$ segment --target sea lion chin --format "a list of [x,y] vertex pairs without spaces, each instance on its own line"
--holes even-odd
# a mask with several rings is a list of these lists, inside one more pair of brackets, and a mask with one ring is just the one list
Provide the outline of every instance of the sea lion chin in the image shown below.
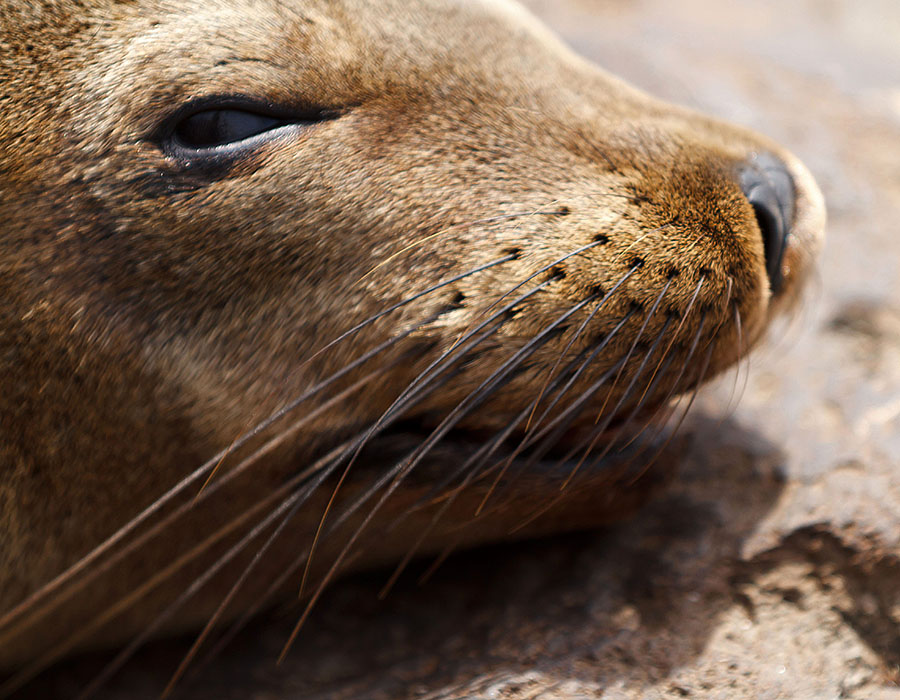
[[7,692],[65,654],[234,619],[302,586],[313,600],[337,572],[504,538],[602,524],[631,512],[657,474],[648,469],[668,444],[673,401],[734,364],[758,342],[772,318],[796,302],[815,259],[825,221],[821,196],[806,168],[782,148],[753,133],[650,98],[575,56],[519,6],[504,0],[308,0],[187,5],[157,0],[13,0],[0,9],[0,214],[2,221],[0,340],[4,390],[0,400],[0,529],[0,668],[14,669]]

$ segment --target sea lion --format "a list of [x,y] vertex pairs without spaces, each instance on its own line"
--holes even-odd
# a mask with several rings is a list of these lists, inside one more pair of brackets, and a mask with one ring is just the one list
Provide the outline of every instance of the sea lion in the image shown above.
[[497,539],[609,522],[632,510],[647,490],[641,478],[666,444],[662,421],[672,400],[733,365],[761,338],[770,320],[797,299],[821,241],[825,213],[809,172],[790,154],[761,136],[655,100],[576,57],[524,10],[508,0],[254,0],[222,0],[201,5],[155,0],[11,0],[0,9],[0,211],[2,215],[0,456],[0,667],[10,669],[5,694],[71,651],[230,621],[287,591],[314,599],[336,572]]

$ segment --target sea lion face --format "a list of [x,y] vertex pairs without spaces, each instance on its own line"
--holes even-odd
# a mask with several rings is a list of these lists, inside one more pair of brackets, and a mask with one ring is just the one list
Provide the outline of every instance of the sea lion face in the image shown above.
[[[516,4],[500,0],[335,1],[88,2],[9,3],[0,13],[0,78],[7,96],[0,114],[0,214],[3,218],[4,368],[19,368],[0,407],[11,430],[3,448],[14,464],[5,527],[13,533],[8,608],[85,553],[195,468],[285,405],[310,394],[300,411],[310,418],[268,454],[241,509],[323,454],[361,434],[370,439],[398,420],[424,426],[419,451],[438,433],[454,450],[454,435],[525,440],[545,425],[557,458],[572,446],[594,447],[620,424],[657,411],[670,399],[730,366],[760,338],[772,316],[796,299],[818,248],[824,216],[819,191],[797,159],[757,135],[657,101],[575,57]],[[400,538],[371,560],[387,560],[410,546]],[[402,478],[419,463],[412,457],[391,473]],[[539,484],[523,500],[534,504],[548,487]],[[277,430],[266,425],[250,447]]]

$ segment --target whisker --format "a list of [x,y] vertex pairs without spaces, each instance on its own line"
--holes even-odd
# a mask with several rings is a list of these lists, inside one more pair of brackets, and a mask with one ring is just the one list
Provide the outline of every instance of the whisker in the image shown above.
[[[319,538],[332,506],[350,470],[355,463],[364,447],[372,438],[395,420],[404,412],[427,396],[424,392],[432,381],[454,364],[458,362],[470,351],[496,332],[506,321],[505,316],[518,305],[546,287],[552,280],[547,280],[522,295],[484,321],[473,329],[435,360],[412,381],[373,425],[350,458],[332,493],[316,531],[301,582],[298,597],[302,595]],[[485,327],[489,328],[469,342],[471,338]]]
[[[428,525],[423,530],[395,570],[379,594],[380,600],[385,597],[413,558],[421,545],[458,496],[475,478],[483,464],[488,460],[526,417],[533,414],[534,407],[541,399],[540,395],[527,406],[501,431],[485,444],[462,465],[449,479],[450,484],[461,474],[466,474],[462,483],[456,487],[443,499],[443,503]],[[579,358],[575,358],[555,381],[553,388],[559,386],[567,375],[568,371],[576,365]],[[407,509],[388,529],[394,529],[399,522],[416,509],[415,505]]]
[[[628,416],[622,423],[618,431],[611,441],[613,443],[617,443],[627,428],[635,418],[640,411],[646,407],[645,399],[649,396],[652,396],[662,378],[665,377],[674,359],[672,356],[663,356],[657,365],[642,395],[632,409]],[[626,442],[621,447],[621,451],[626,449],[648,428],[646,424]],[[653,411],[653,415],[657,414],[658,408]],[[665,403],[664,401],[659,403],[661,407]]]
[[667,439],[654,455],[628,483],[629,486],[637,482],[652,466],[662,453],[663,453],[679,430],[690,411],[699,393],[709,367],[715,346],[714,344],[709,344],[706,353],[698,378],[691,393],[687,404],[682,412],[678,422],[671,431]]
[[554,507],[569,494],[564,491],[560,491],[555,496],[542,506],[536,510],[523,521],[508,532],[510,536],[514,535],[518,532],[526,527]]
[[[459,361],[470,351],[496,332],[507,321],[504,317],[517,306],[548,286],[552,280],[548,280],[521,295],[475,327],[422,371],[400,394],[369,430],[373,437],[383,426],[384,422],[409,409],[409,399],[417,396],[416,392],[453,364]],[[487,332],[475,336],[487,327]],[[490,328],[490,324],[499,320],[497,324]]]
[[[663,354],[651,380],[651,383],[659,371],[664,358],[668,357],[684,326],[693,308],[697,298],[705,281],[705,277],[702,275],[699,281],[677,327],[673,332],[669,343]],[[670,396],[677,386],[677,380],[672,386],[669,395]],[[641,399],[643,402],[644,395]],[[648,390],[650,385],[648,383]],[[645,389],[645,396],[647,392]]]
[[441,565],[446,561],[459,545],[463,536],[461,533],[454,541],[443,550],[423,574],[418,578],[417,584],[421,586],[427,583]]
[[[55,593],[72,579],[108,552],[143,523],[162,509],[183,491],[218,468],[228,456],[306,401],[414,331],[413,328],[380,345],[294,399],[233,441],[230,445],[197,468],[77,562],[32,593],[11,609],[0,615],[0,633],[33,609],[42,601]],[[462,279],[518,258],[518,253],[512,253],[441,282],[396,304],[358,324],[325,346],[306,361],[304,365],[322,353],[386,315],[427,295]],[[39,608],[30,619],[34,621],[46,614],[47,608]]]
[[[595,349],[569,381],[565,388],[561,390],[552,402],[547,406],[536,425],[539,425],[579,377],[584,370],[608,344],[632,315],[632,309]],[[495,479],[475,513],[478,516],[502,479],[515,458],[531,443],[527,432],[520,446],[507,458],[507,462],[500,470]],[[590,320],[621,286],[641,265],[634,265],[603,298]],[[535,455],[528,462],[529,466],[535,463],[545,453],[538,450]],[[565,411],[558,417],[564,419],[571,411]],[[564,423],[560,432],[564,431],[570,423]],[[627,359],[619,366],[621,371]],[[543,433],[538,433],[535,439],[539,439]],[[547,450],[551,449],[552,444],[546,446]],[[576,416],[572,415],[572,421]]]
[[129,594],[115,603],[103,613],[97,616],[78,632],[72,635],[16,674],[0,687],[0,697],[6,697],[63,656],[70,652],[84,639],[149,593],[179,570],[243,525],[251,518],[287,493],[307,476],[306,472],[295,477],[280,488],[240,515],[182,555]]
[[347,338],[357,333],[361,330],[391,313],[432,293],[442,288],[478,273],[517,259],[520,254],[516,252],[457,275],[441,282],[401,301],[361,322],[325,345],[304,361],[300,366],[301,368],[323,353],[329,350]]
[[[559,438],[578,416],[581,410],[609,380],[615,373],[617,382],[636,345],[634,342],[629,354],[619,360],[554,419],[530,438],[523,441],[522,445],[513,453],[513,457],[537,442],[543,440],[543,444],[534,451],[523,469],[528,469],[543,457],[557,442]],[[590,356],[588,361],[592,360],[611,340],[637,311],[632,308]],[[575,453],[571,453],[564,460],[570,459]],[[559,394],[563,394],[568,390],[568,386]],[[545,410],[545,416],[553,406]]]
[[526,284],[545,272],[550,270],[561,263],[581,253],[603,244],[607,241],[599,240],[585,245],[566,254],[545,265],[514,286],[485,308],[483,313],[487,313],[494,307],[512,294],[519,290]]
[[[621,406],[629,397],[649,358],[661,340],[670,321],[668,318],[650,350],[645,356],[638,369],[633,375],[630,384],[620,396],[615,407],[608,413],[606,418],[600,426],[592,431],[593,439],[589,436],[590,443],[581,459],[572,470],[568,477],[563,483],[560,490],[564,491],[601,436],[609,426]],[[669,279],[646,316],[628,352],[623,359],[619,367],[618,373],[597,416],[597,423],[604,414],[608,403],[622,375],[650,321],[658,309],[673,280]],[[564,463],[573,457],[581,447],[577,447],[568,453],[560,462]]]
[[[232,623],[228,630],[222,635],[210,651],[206,654],[201,662],[194,667],[195,672],[213,660],[237,635],[256,615],[263,607],[273,600],[275,594],[285,586],[288,580],[298,572],[308,554],[308,549],[302,555],[298,557],[273,580],[263,594],[257,597],[253,604],[242,613],[239,619]],[[353,561],[353,554],[347,560]]]
[[[669,389],[665,396],[660,402],[660,407],[667,406],[678,391],[682,379],[695,353],[705,325],[707,315],[703,314],[691,345],[674,380],[669,383]],[[699,282],[678,326],[673,333],[672,338],[665,352],[668,356],[693,308],[705,278],[701,277]],[[640,431],[633,436],[624,447],[627,448],[643,434],[655,419],[658,411],[645,424]],[[659,429],[647,443],[651,444],[656,440],[671,416],[671,411],[669,417],[662,421]],[[665,369],[659,372],[661,376],[666,373],[669,362]],[[642,455],[644,451],[640,451],[635,459]],[[658,364],[657,372],[661,369]]]
[[[95,680],[90,683],[78,696],[78,700],[84,700],[95,694],[162,626],[174,614],[210,581],[214,575],[237,556],[255,539],[287,511],[311,493],[311,489],[301,489],[282,501],[280,505],[254,527],[190,585],[177,599],[167,606],[154,621],[113,659]],[[257,513],[261,506],[268,506],[273,499],[268,498],[240,517],[240,524],[246,523],[247,515]],[[162,695],[164,696],[171,690],[168,686]],[[281,496],[285,493],[280,489],[277,493]]]
[[[274,437],[242,461],[224,477],[191,501],[184,503],[135,539],[104,560],[56,597],[37,609],[33,609],[23,620],[21,614],[14,618],[11,611],[8,626],[0,635],[0,641],[5,642],[26,627],[34,624],[89,585],[93,581],[158,535],[173,523],[242,474],[275,449],[300,428],[321,415],[397,364],[398,360],[369,374],[298,420],[284,432]],[[103,551],[96,550],[88,555],[92,560],[73,569],[69,579],[102,556],[115,543],[108,544]],[[68,581],[60,580],[53,590],[48,590],[45,595],[54,592]],[[132,530],[140,524],[134,523]],[[170,491],[173,500],[176,495]],[[152,514],[145,511],[147,517]],[[127,534],[123,533],[119,540]]]
[[532,339],[486,379],[455,408],[432,433],[427,440],[391,470],[387,473],[350,507],[343,512],[335,526],[339,525],[391,479],[412,469],[443,436],[460,420],[472,410],[512,379],[511,372],[550,339],[554,330],[572,315],[594,300],[595,294],[574,306]]
[[[403,479],[446,434],[461,419],[493,394],[508,381],[513,370],[551,338],[556,328],[574,314],[595,299],[597,295],[592,295],[572,307],[532,339],[496,370],[462,401],[450,413],[432,433],[427,440],[408,457],[390,470],[389,474],[394,474],[394,480],[371,509],[339,554],[321,583],[316,590],[295,627],[279,658],[283,660],[317,600],[339,567],[347,553],[380,508],[399,486]],[[372,495],[371,488],[368,493],[347,510],[353,512]],[[346,512],[341,518],[347,518]]]
[[642,243],[647,238],[653,234],[658,232],[667,227],[671,226],[675,221],[669,220],[655,228],[647,230],[624,249],[616,255],[611,264],[616,264],[624,258],[631,251]]
[[547,386],[562,360],[568,353],[572,346],[583,333],[586,328],[593,320],[606,303],[616,292],[641,266],[632,266],[632,268],[624,275],[619,280],[607,294],[599,301],[597,306],[594,310],[581,324],[560,354],[559,357],[548,375],[547,381],[539,394],[537,401],[526,426],[526,432],[531,424],[538,405],[547,389]]
[[[546,455],[558,441],[560,437],[577,418],[584,407],[609,380],[615,374],[619,371],[626,361],[624,357],[606,371],[559,414],[531,437],[525,439],[512,455],[508,458],[502,472],[506,471],[514,459],[525,450],[540,442],[540,446],[533,450],[527,461],[518,471],[526,471],[532,467]],[[495,490],[503,474],[492,484],[491,491]],[[620,328],[624,324],[628,316],[616,327]],[[568,387],[559,393],[564,394]]]
[[253,558],[232,586],[191,646],[167,684],[161,695],[162,699],[168,697],[189,666],[204,642],[211,632],[229,604],[267,552],[299,510],[306,499],[298,498],[273,532],[254,554]]
[[[566,489],[584,462],[596,446],[597,442],[606,431],[619,410],[630,397],[650,358],[656,351],[664,337],[671,319],[667,319],[657,337],[644,357],[626,389],[618,400],[615,406],[607,415],[604,421],[593,430],[593,436],[583,456],[571,471],[561,487],[561,491]],[[609,442],[600,458],[602,459],[611,447],[613,442]],[[563,462],[567,461],[564,457]]]
[[[89,697],[118,670],[165,622],[173,614],[211,579],[220,570],[268,527],[287,511],[282,521],[257,552],[238,580],[231,588],[202,633],[165,690],[163,696],[169,693],[206,636],[224,611],[227,605],[269,548],[310,496],[332,472],[342,456],[362,439],[364,433],[359,433],[356,437],[335,448],[305,471],[295,476],[230,523],[205,545],[197,546],[142,587],[138,596],[134,594],[118,605],[115,614],[125,608],[199,555],[217,541],[245,523],[254,515],[289,494],[274,511],[248,533],[201,576],[196,579],[190,588],[164,610],[160,617],[113,660],[104,672],[81,697]],[[316,479],[298,488],[311,474],[321,475]],[[112,617],[107,617],[101,624]]]
[[494,223],[518,218],[538,216],[565,216],[569,212],[565,210],[547,211],[536,210],[528,212],[523,212],[500,215],[453,225],[440,230],[408,245],[379,263],[357,281],[362,281],[380,268],[388,264],[403,254],[452,231],[478,225]]
[[[719,332],[726,322],[728,317],[724,312],[720,317],[707,342],[708,345],[715,345],[718,338]],[[733,291],[733,280],[729,276],[725,299],[722,307],[726,308],[730,305]]]
[[[587,367],[606,346],[630,317],[633,313],[629,313],[598,346],[571,378],[568,383],[545,410],[541,417],[537,422],[538,425],[566,393]],[[635,265],[625,274],[601,300],[596,308],[583,323],[560,355],[560,360],[567,351],[591,321],[606,303],[633,274],[641,266]],[[490,491],[496,487],[508,467],[512,462],[530,443],[526,444],[529,434],[526,426],[526,433],[520,446],[514,451],[501,471]],[[533,422],[533,415],[546,391],[546,384],[535,403],[528,421],[529,425]],[[550,374],[551,377],[560,363],[559,359]]]
[[625,357],[625,362],[620,370],[619,374],[614,381],[595,420],[599,421],[606,410],[607,405],[615,390],[624,371],[625,367],[632,356],[644,333],[651,319],[655,314],[669,288],[673,282],[673,279],[669,279],[646,316],[641,327],[633,340],[632,345]]
[[[231,601],[246,581],[249,576],[262,559],[263,555],[274,543],[305,502],[306,498],[299,498],[274,531],[258,549],[252,560],[245,568],[241,575],[229,590],[212,616],[194,642],[162,693],[162,697],[167,697],[185,672],[198,651]],[[346,448],[340,448],[326,457],[326,461],[338,453],[332,464],[320,472],[321,476],[318,480],[310,484],[306,491],[307,495],[312,493],[336,467],[341,455],[345,453]],[[382,368],[363,380],[367,383],[375,376],[384,372],[388,368]],[[361,440],[363,434],[358,434],[355,441]]]
[[[749,353],[745,353],[742,320],[738,303],[733,303],[734,318],[736,339],[736,358],[733,384],[728,402],[718,421],[719,428],[728,420],[733,417],[737,409],[738,402],[737,397],[745,392],[750,373],[750,358]],[[741,381],[743,374],[743,385],[739,393],[738,385]],[[747,368],[742,374],[741,369],[745,363]]]
[[[560,489],[560,491],[557,495],[535,511],[522,522],[508,533],[512,535],[523,529],[554,507],[566,497],[567,493],[567,488],[582,464],[593,449],[594,444],[604,431],[602,428],[593,430],[589,440],[593,437],[594,441],[586,451],[585,454],[576,466],[570,473]],[[610,442],[601,454],[593,458],[593,463],[597,463],[603,460],[607,455],[612,446],[624,430],[628,423],[634,416],[638,412],[635,409],[617,433],[616,437],[612,438]],[[560,460],[560,464],[564,464],[568,461],[583,447],[587,440],[583,441]],[[623,448],[624,449],[634,441],[640,433],[630,440]],[[648,357],[656,351],[653,347],[648,353]],[[662,451],[662,450],[650,461],[650,465],[655,460]],[[637,456],[631,460],[636,462]],[[663,450],[668,443],[668,442],[663,446]],[[662,332],[658,339],[662,337]],[[661,372],[659,376],[663,376]]]
[[[667,403],[672,400],[677,392],[677,388],[680,384],[692,360],[702,338],[704,329],[707,320],[707,316],[704,312],[701,316],[700,321],[689,351],[678,372],[663,403]],[[658,428],[648,441],[648,444],[653,444],[659,437],[665,428],[665,423]],[[678,422],[679,427],[686,416],[686,412]]]
[[[456,486],[448,493],[437,496],[451,485],[455,480],[468,471],[480,469],[483,464],[495,450],[490,448],[495,444],[500,444],[507,439],[511,432],[509,427],[483,446],[460,468],[452,472],[449,476],[433,487],[428,495],[424,497],[416,504],[410,507],[409,512],[417,510],[423,506],[447,498],[462,487]],[[583,371],[599,350],[595,350],[589,357],[585,358],[587,351],[583,351],[571,361],[549,387],[550,391],[554,391],[571,375],[574,368],[580,364],[574,376],[568,379],[568,383],[561,393],[554,398],[553,403],[548,407],[549,411]],[[542,399],[539,395],[526,409],[530,415],[534,415],[534,405]],[[496,470],[499,464],[482,472],[480,478]],[[518,417],[512,423],[513,428],[520,422],[522,418]],[[513,459],[517,456],[521,449],[513,454]],[[483,454],[490,449],[490,454]]]

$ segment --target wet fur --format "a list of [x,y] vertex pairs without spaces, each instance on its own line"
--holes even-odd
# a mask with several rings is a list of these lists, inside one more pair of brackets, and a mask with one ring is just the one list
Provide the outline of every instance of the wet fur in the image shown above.
[[[541,286],[454,366],[452,375],[409,407],[402,420],[417,425],[356,458],[331,512],[337,514],[414,448],[494,372],[575,304],[589,300],[456,426],[465,438],[436,448],[376,512],[377,495],[320,543],[310,581],[322,580],[336,559],[357,566],[396,561],[415,546],[422,552],[502,538],[556,497],[564,477],[531,467],[477,520],[472,515],[492,492],[498,468],[457,498],[422,543],[438,507],[413,509],[434,484],[529,407],[559,368],[585,354],[628,317],[570,389],[573,398],[606,373],[613,376],[570,427],[572,444],[605,420],[611,429],[636,408],[654,408],[730,366],[760,338],[770,319],[797,297],[814,255],[824,219],[818,190],[797,160],[760,136],[654,100],[576,58],[521,9],[505,2],[304,0],[293,3],[216,1],[188,11],[183,2],[11,1],[0,8],[0,213],[3,243],[0,253],[0,425],[0,615],[74,564],[201,464],[212,464],[200,478],[127,535],[120,548],[180,505],[188,512],[160,538],[152,538],[41,619],[0,623],[0,667],[26,666],[46,652],[122,643],[148,627],[168,604],[252,526],[240,525],[148,595],[70,645],[67,636],[346,440],[373,425],[422,371],[515,297]],[[160,147],[160,128],[189,100],[217,94],[253,95],[278,105],[330,107],[336,117],[212,167],[197,167]],[[769,293],[759,228],[736,180],[736,166],[761,150],[779,154],[793,169],[799,195],[783,293]],[[552,508],[518,535],[607,522],[633,509],[643,490],[612,461],[605,471],[586,472],[564,507]],[[346,460],[308,499],[223,617],[233,617],[309,547]],[[233,482],[189,508],[211,470],[220,478],[274,434],[373,372],[379,372],[331,410],[324,410]],[[185,608],[167,618],[153,633],[198,627],[210,617],[265,537],[261,535]],[[220,461],[211,459],[267,417],[376,346],[403,334],[403,338]],[[424,295],[329,346],[358,324],[442,281],[504,258],[503,262]],[[341,550],[370,511],[374,515],[350,557]],[[510,434],[513,447],[526,431],[524,421]],[[607,294],[602,310],[573,335]],[[296,593],[302,566],[285,587]],[[606,432],[587,442],[602,451]]]

